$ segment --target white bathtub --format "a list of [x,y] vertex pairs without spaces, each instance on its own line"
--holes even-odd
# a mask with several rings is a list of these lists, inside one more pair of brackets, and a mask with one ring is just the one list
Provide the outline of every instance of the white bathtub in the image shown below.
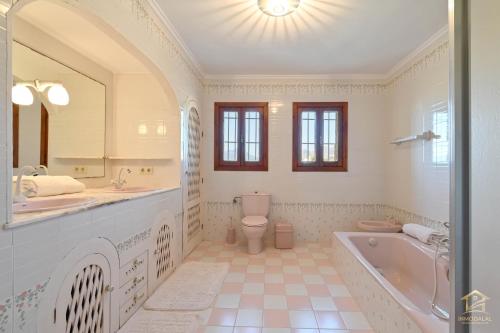
[[[447,321],[437,318],[431,311],[434,283],[434,249],[404,234],[389,234],[354,232],[336,232],[334,236],[372,276],[378,283],[397,303],[422,332],[440,333],[449,332],[449,325]],[[441,258],[438,262],[438,295],[437,302],[442,309],[449,311],[450,299],[450,284],[448,278],[448,262]]]

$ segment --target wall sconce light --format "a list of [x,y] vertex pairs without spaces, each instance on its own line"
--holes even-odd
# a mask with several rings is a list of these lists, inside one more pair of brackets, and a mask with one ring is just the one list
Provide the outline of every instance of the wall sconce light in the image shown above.
[[34,97],[31,89],[40,94],[48,89],[47,94],[49,102],[55,105],[61,106],[65,106],[69,104],[70,97],[68,92],[66,88],[60,83],[56,82],[42,81],[38,80],[22,82],[17,82],[12,89],[12,102],[19,105],[32,105],[33,103]]
[[140,123],[138,126],[137,131],[140,136],[147,136],[148,134],[148,126],[144,123]]

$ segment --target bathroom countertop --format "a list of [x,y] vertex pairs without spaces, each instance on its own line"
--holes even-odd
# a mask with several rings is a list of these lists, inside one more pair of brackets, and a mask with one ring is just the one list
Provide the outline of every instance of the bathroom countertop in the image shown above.
[[[117,203],[146,197],[179,189],[179,187],[175,187],[171,188],[156,188],[146,192],[128,193],[110,193],[108,188],[91,188],[87,189],[83,192],[72,194],[61,195],[53,198],[80,198],[82,197],[95,199],[95,202],[85,205],[71,208],[18,214],[13,214],[12,222],[4,225],[4,229],[10,229],[36,223],[59,217],[76,213],[100,207]],[[28,200],[44,200],[52,198],[50,197],[42,197],[38,198],[32,198]]]

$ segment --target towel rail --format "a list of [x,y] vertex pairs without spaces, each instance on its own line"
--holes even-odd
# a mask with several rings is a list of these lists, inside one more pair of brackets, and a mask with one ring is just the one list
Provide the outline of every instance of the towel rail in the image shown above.
[[398,138],[390,142],[391,144],[400,145],[404,143],[422,140],[428,141],[441,138],[441,136],[436,134],[432,131],[429,130],[419,135],[409,136],[408,137]]

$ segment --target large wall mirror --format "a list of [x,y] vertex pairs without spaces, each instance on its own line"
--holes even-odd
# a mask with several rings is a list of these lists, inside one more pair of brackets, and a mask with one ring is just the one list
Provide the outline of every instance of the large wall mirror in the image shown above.
[[106,89],[105,85],[19,42],[14,42],[12,50],[14,86],[13,91],[13,167],[15,176],[18,168],[27,165],[35,166],[42,165],[47,166],[51,175],[70,175],[76,178],[105,177],[106,105]]

